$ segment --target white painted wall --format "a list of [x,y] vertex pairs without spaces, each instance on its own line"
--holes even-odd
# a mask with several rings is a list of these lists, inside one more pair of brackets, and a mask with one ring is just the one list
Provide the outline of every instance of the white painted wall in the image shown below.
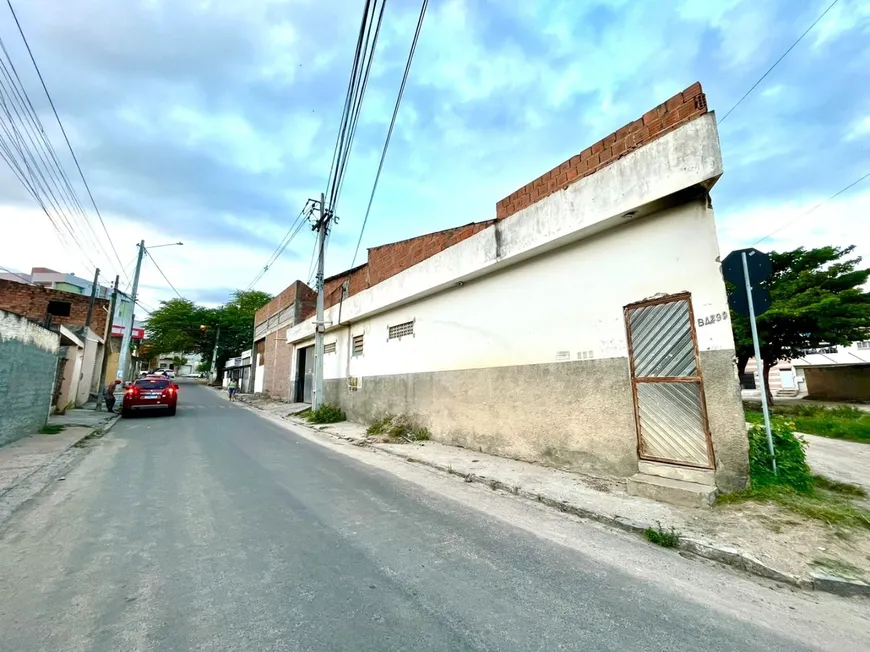
[[9,340],[18,340],[28,345],[32,345],[51,353],[57,353],[59,346],[59,334],[39,326],[16,314],[0,310],[0,339]]
[[260,355],[256,353],[254,364],[255,371],[254,386],[253,393],[262,393],[263,391],[265,375],[265,366],[260,364]]
[[[495,273],[326,333],[324,343],[336,342],[336,352],[324,355],[324,375],[326,379],[545,363],[561,360],[565,350],[571,359],[628,357],[623,306],[658,295],[691,291],[700,351],[733,349],[731,329],[727,318],[700,326],[712,315],[729,315],[718,259],[719,254],[712,211],[700,200],[637,221]],[[388,326],[415,320],[414,336],[387,341]],[[351,358],[348,374],[349,336],[365,334],[364,355]],[[314,342],[309,338],[297,342],[297,350]],[[295,378],[295,362],[290,369]]]

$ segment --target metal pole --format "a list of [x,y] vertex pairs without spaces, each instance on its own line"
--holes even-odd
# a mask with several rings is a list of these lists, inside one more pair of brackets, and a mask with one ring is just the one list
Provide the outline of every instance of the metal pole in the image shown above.
[[88,309],[87,311],[85,324],[86,328],[90,328],[98,285],[100,269],[96,268],[95,273]]
[[755,357],[761,389],[761,398],[764,420],[769,450],[771,456],[772,466],[775,475],[778,474],[771,429],[769,410],[767,399],[766,387],[763,370],[764,364],[761,357],[759,340],[757,330],[751,281],[750,280],[746,253],[742,252],[742,262],[747,295],[747,299],[751,329],[753,340]]
[[139,244],[139,251],[134,276],[131,296],[132,300],[131,315],[128,323],[124,325],[121,350],[119,356],[119,360],[116,378],[123,381],[127,375],[127,371],[134,319],[135,306],[137,295],[141,267],[145,250],[144,239]]
[[99,380],[99,387],[97,403],[95,407],[95,411],[101,411],[106,387],[105,388],[108,360],[111,350],[111,335],[113,319],[117,303],[117,299],[119,283],[119,276],[116,274],[110,305],[108,324],[104,338],[104,351]]
[[315,380],[312,404],[312,409],[317,410],[323,403],[323,358],[324,344],[323,340],[324,332],[324,275],[325,239],[327,231],[329,215],[325,207],[325,195],[321,192],[320,209],[320,216],[317,223],[318,233],[318,261],[316,281],[317,292],[316,309],[315,356]]
[[209,373],[210,379],[210,384],[214,382],[217,378],[216,363],[218,350],[218,346],[220,334],[220,324],[218,324],[216,332],[216,336],[211,365]]

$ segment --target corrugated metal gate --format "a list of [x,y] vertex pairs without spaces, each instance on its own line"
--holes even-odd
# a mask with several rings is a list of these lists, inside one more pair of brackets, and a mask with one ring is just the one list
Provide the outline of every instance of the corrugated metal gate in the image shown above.
[[625,314],[638,435],[638,453],[642,459],[674,463],[703,468],[713,468],[713,453],[707,420],[701,372],[694,326],[694,320],[689,294],[682,294],[626,306]]

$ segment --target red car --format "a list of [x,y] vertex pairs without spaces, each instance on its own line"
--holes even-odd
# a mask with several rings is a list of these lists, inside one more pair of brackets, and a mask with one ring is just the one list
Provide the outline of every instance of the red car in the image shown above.
[[176,414],[178,395],[178,386],[170,378],[163,376],[149,376],[135,381],[125,389],[122,405],[122,417],[131,417],[134,411],[145,410],[164,410],[168,416],[172,416]]

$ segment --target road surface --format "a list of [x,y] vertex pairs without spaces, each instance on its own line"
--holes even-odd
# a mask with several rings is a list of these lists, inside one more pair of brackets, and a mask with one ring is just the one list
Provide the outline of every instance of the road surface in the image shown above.
[[767,586],[733,571],[650,546],[630,536],[380,454],[292,430],[198,385],[182,384],[178,416],[125,419],[86,452],[76,467],[4,526],[0,538],[0,649],[18,652],[53,650],[76,651],[297,650],[301,651],[634,650],[736,651],[741,650],[870,649],[867,603]]

